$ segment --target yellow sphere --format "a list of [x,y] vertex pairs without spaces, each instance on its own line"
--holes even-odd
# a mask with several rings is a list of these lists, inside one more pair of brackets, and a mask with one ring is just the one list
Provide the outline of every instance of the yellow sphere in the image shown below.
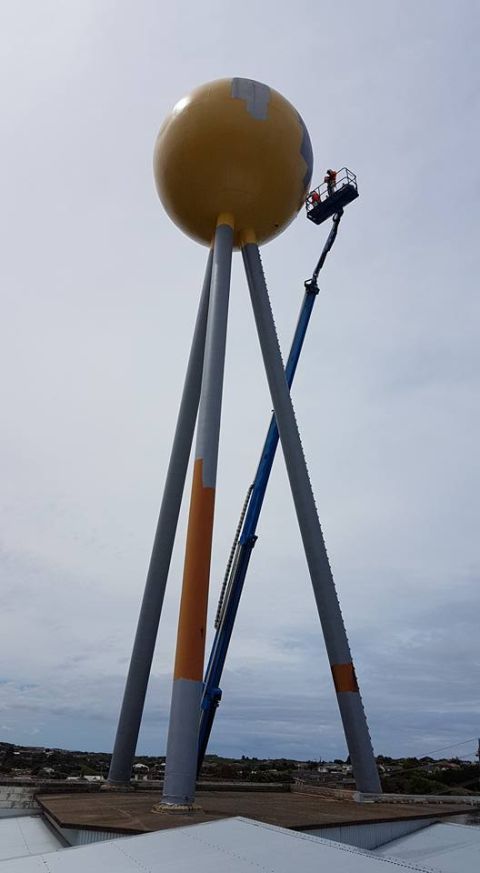
[[281,232],[293,219],[305,201],[312,174],[313,160],[310,139],[302,118],[291,104],[280,94],[266,85],[249,79],[235,78],[219,80],[202,86],[178,102],[160,130],[154,151],[154,173],[158,194],[169,216],[187,235],[210,246],[219,217],[229,216],[234,228],[234,243],[237,248],[245,239],[254,237],[258,243],[267,242]]

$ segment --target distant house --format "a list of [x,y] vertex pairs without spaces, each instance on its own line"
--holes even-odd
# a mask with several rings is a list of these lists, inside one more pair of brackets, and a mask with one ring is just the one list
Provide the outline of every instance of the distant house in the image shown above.
[[423,768],[425,772],[433,773],[437,772],[445,772],[451,770],[459,770],[463,767],[460,763],[444,760],[439,760],[428,764]]
[[134,781],[142,781],[148,779],[149,768],[148,766],[139,762],[139,763],[134,764],[133,768],[134,776]]

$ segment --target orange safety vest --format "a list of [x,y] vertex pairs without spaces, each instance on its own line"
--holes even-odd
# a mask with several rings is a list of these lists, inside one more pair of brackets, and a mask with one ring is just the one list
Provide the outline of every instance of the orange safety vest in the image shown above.
[[336,181],[337,175],[337,171],[331,171],[325,175],[324,180],[325,183],[333,182],[334,184]]

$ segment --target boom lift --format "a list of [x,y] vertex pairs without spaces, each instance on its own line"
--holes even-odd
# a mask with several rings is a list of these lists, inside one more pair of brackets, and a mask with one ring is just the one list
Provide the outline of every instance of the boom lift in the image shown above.
[[335,173],[335,183],[326,182],[311,191],[306,200],[307,218],[318,225],[334,214],[358,197],[357,176],[345,167]]
[[[256,531],[279,439],[275,417],[272,416],[253,484],[248,490],[228,561],[220,595],[215,621],[216,632],[205,675],[200,717],[197,776],[201,769],[217,709],[222,696],[220,683],[236,616],[252,551],[257,538]],[[304,283],[305,292],[285,371],[288,387],[291,388],[316,297],[319,291],[317,280],[321,270],[337,236],[338,227],[344,211],[343,206],[358,196],[355,174],[345,169],[338,173],[338,183],[334,192],[325,193],[322,186],[310,193],[306,201],[307,217],[318,225],[333,214],[332,227],[311,278]]]

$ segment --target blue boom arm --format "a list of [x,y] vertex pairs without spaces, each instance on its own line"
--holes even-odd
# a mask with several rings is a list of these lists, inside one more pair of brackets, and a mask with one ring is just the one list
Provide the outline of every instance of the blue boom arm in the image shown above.
[[[252,551],[256,541],[256,531],[279,439],[275,417],[272,416],[253,484],[249,490],[239,524],[228,564],[216,618],[216,632],[205,676],[199,732],[198,773],[202,765],[216,713],[222,694],[219,687],[236,616]],[[291,388],[318,290],[317,278],[336,237],[339,223],[343,212],[342,208],[333,218],[333,225],[311,279],[305,282],[305,293],[285,371],[287,385]]]

